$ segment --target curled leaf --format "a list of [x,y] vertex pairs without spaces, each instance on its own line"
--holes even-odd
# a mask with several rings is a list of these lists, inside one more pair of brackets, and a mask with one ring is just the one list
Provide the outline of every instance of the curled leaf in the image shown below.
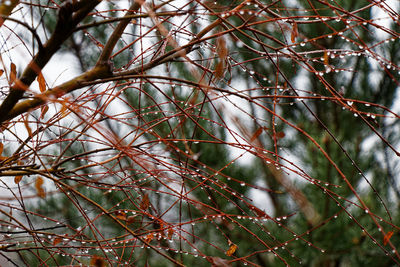
[[151,233],[147,235],[144,240],[145,240],[146,243],[148,243],[152,241],[154,237],[154,235],[155,234]]
[[389,233],[388,231],[384,237],[383,242],[384,245],[388,245],[387,244],[394,233],[393,231],[389,231]]
[[238,245],[232,244],[231,244],[229,248],[226,252],[227,257],[228,256],[232,256],[234,254],[238,247],[236,246]]

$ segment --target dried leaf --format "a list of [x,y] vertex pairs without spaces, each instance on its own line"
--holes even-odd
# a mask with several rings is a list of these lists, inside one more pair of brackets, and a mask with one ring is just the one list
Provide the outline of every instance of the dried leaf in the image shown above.
[[264,211],[254,206],[251,207],[251,208],[258,216],[263,217],[269,217]]
[[214,267],[229,267],[231,266],[229,261],[225,259],[223,259],[219,257],[209,257],[209,259],[212,264],[211,266]]
[[154,237],[154,235],[155,234],[151,233],[147,235],[144,240],[147,244],[148,243],[152,241]]
[[296,38],[298,35],[298,30],[297,23],[294,22],[293,25],[291,35],[291,39],[292,43],[295,43],[296,39]]
[[325,51],[324,54],[324,63],[325,65],[329,65],[329,57],[327,51]]
[[232,256],[234,254],[238,247],[236,246],[238,245],[232,244],[231,244],[229,248],[226,252],[227,257],[228,256]]
[[261,127],[257,129],[253,134],[250,140],[250,142],[252,142],[257,139],[259,135],[263,132],[263,128]]
[[228,54],[228,50],[226,44],[225,38],[223,36],[219,36],[217,39],[216,44],[216,51],[218,55],[218,56],[221,60],[225,60],[227,58]]
[[46,104],[45,106],[42,106],[41,109],[41,113],[40,118],[43,119],[49,108]]
[[21,175],[17,175],[19,176],[15,176],[14,179],[15,184],[17,184],[21,181],[23,176]]
[[107,266],[105,260],[99,256],[96,255],[92,257],[90,263],[91,266],[100,267],[105,267]]
[[168,238],[170,241],[172,239],[174,232],[175,231],[171,228],[169,228],[167,232]]
[[389,233],[388,231],[384,237],[383,242],[384,245],[388,245],[387,244],[394,233],[393,231],[389,231]]
[[28,113],[28,115],[24,116],[24,124],[29,136],[32,137],[32,131],[29,125],[28,119],[29,115]]
[[276,137],[280,139],[280,138],[284,138],[285,137],[285,133],[283,132],[277,132],[276,135]]
[[40,177],[37,177],[35,184],[35,188],[37,192],[37,196],[42,197],[40,198],[45,198],[46,194],[45,196],[45,191],[42,186],[44,182],[42,177],[38,176]]
[[224,63],[223,61],[219,61],[216,66],[215,69],[215,76],[218,80],[219,79],[223,78],[224,74]]
[[4,146],[3,143],[0,143],[0,156],[2,154]]
[[39,72],[37,79],[39,86],[40,92],[44,93],[42,92],[46,91],[46,83],[44,78],[42,72]]
[[9,76],[10,84],[12,84],[16,79],[16,66],[15,64],[11,62],[10,69],[10,78]]
[[140,204],[140,209],[145,210],[147,210],[150,204],[148,194],[144,194],[143,199],[142,197],[142,202]]
[[4,70],[2,69],[0,69],[0,77],[4,72]]
[[115,214],[116,218],[120,219],[121,220],[127,220],[126,213],[122,211],[116,211]]
[[136,222],[136,216],[138,215],[130,215],[132,216],[128,216],[126,219],[127,223],[130,224]]
[[58,244],[62,241],[62,238],[60,237],[55,237],[53,241],[53,244],[54,246]]

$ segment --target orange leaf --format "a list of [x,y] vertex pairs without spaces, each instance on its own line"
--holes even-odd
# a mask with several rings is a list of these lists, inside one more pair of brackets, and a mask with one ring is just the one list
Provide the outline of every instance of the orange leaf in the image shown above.
[[24,116],[24,124],[29,136],[32,137],[32,131],[29,125],[28,118],[29,115],[25,115],[27,116]]
[[4,70],[0,69],[0,77],[4,72]]
[[9,76],[10,84],[12,84],[16,79],[16,66],[15,64],[11,62],[10,69],[11,69],[10,72],[10,78]]
[[53,245],[55,245],[59,244],[62,240],[62,238],[60,237],[55,237],[53,241]]
[[127,219],[126,214],[122,211],[116,211],[115,214],[116,214],[116,218],[120,219],[121,220],[125,220]]
[[39,86],[40,92],[44,93],[42,92],[46,91],[46,83],[44,78],[42,72],[39,72],[37,79]]
[[228,256],[232,256],[234,254],[238,247],[236,246],[238,245],[232,244],[231,244],[229,248],[226,252],[227,257]]
[[329,59],[327,51],[325,51],[324,54],[324,63],[325,65],[329,65]]
[[145,237],[144,241],[147,243],[151,242],[152,239],[153,241],[154,235],[155,234],[151,233],[149,234]]
[[37,195],[42,198],[45,198],[46,194],[45,196],[45,191],[42,186],[44,182],[42,177],[39,176],[36,180],[35,184],[35,188],[37,192]]
[[298,35],[298,31],[297,22],[296,24],[294,21],[292,30],[291,35],[291,39],[292,43],[295,43],[296,39],[296,38]]
[[142,197],[142,202],[140,204],[140,209],[145,210],[147,210],[150,204],[148,194],[144,194],[143,199]]
[[393,231],[389,231],[389,233],[388,231],[384,237],[383,242],[384,246],[385,245],[387,244],[394,233]]
[[263,128],[261,127],[257,129],[253,134],[250,140],[250,142],[252,142],[257,139],[259,135],[263,132]]
[[21,181],[23,176],[21,175],[17,175],[19,176],[15,176],[14,179],[15,184],[17,184]]
[[3,143],[0,143],[0,156],[2,154],[4,146]]

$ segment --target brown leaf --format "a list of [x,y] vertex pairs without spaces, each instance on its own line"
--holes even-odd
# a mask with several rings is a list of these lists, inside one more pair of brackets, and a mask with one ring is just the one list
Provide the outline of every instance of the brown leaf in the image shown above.
[[234,254],[238,247],[236,246],[238,245],[232,244],[231,244],[229,248],[226,252],[227,257],[228,256],[232,256]]
[[16,79],[16,66],[15,64],[11,62],[10,69],[10,78],[9,76],[10,84],[12,84]]
[[23,117],[24,119],[24,124],[29,136],[32,137],[32,131],[29,125],[28,119],[29,115],[29,114]]
[[383,242],[384,245],[388,245],[387,244],[394,233],[393,231],[389,231],[389,233],[388,231],[384,237]]
[[130,215],[132,216],[128,216],[126,219],[127,223],[130,224],[136,222],[136,216],[138,215]]
[[41,108],[41,113],[40,118],[43,119],[48,110],[49,109],[47,105],[43,106]]
[[15,176],[14,179],[15,184],[17,184],[22,180],[23,176],[21,175],[17,175],[19,176]]
[[172,239],[174,232],[173,228],[169,228],[167,232],[168,238],[170,241]]
[[251,207],[251,208],[258,216],[263,217],[269,217],[264,211],[254,206]]
[[4,72],[4,70],[0,69],[0,77]]
[[231,265],[229,261],[225,259],[223,259],[219,257],[209,257],[208,259],[210,260],[211,264],[212,267],[230,267]]
[[3,143],[0,143],[0,156],[2,154],[4,146]]
[[37,196],[42,197],[40,198],[45,198],[46,194],[45,195],[45,191],[42,186],[44,182],[42,177],[38,176],[40,177],[37,177],[35,184],[35,188],[37,192]]
[[217,39],[216,44],[216,51],[218,55],[218,56],[221,60],[225,60],[226,59],[228,54],[228,50],[226,44],[225,38],[223,36],[219,36]]
[[115,214],[116,218],[120,219],[121,220],[127,220],[126,213],[122,211],[116,211]]
[[224,63],[223,61],[219,61],[216,66],[215,69],[215,76],[218,80],[219,79],[223,78],[224,74]]
[[207,259],[209,259],[212,265],[210,266],[215,267],[229,267],[231,266],[229,261],[225,259],[223,259],[219,257],[210,257]]
[[101,257],[96,255],[92,257],[90,263],[91,266],[100,267],[105,267],[107,266],[105,260]]
[[140,204],[140,209],[145,210],[147,210],[150,204],[148,194],[144,194],[144,195]]
[[250,142],[252,142],[257,139],[259,135],[263,132],[263,128],[261,127],[257,129],[253,134],[250,140]]
[[277,132],[276,135],[276,137],[280,139],[281,138],[285,137],[285,133],[283,132]]
[[39,72],[37,79],[39,86],[40,92],[44,93],[42,92],[46,91],[46,83],[44,78],[42,72]]
[[298,35],[298,30],[297,23],[294,22],[293,25],[291,35],[291,39],[292,43],[295,43],[296,39],[296,38]]

